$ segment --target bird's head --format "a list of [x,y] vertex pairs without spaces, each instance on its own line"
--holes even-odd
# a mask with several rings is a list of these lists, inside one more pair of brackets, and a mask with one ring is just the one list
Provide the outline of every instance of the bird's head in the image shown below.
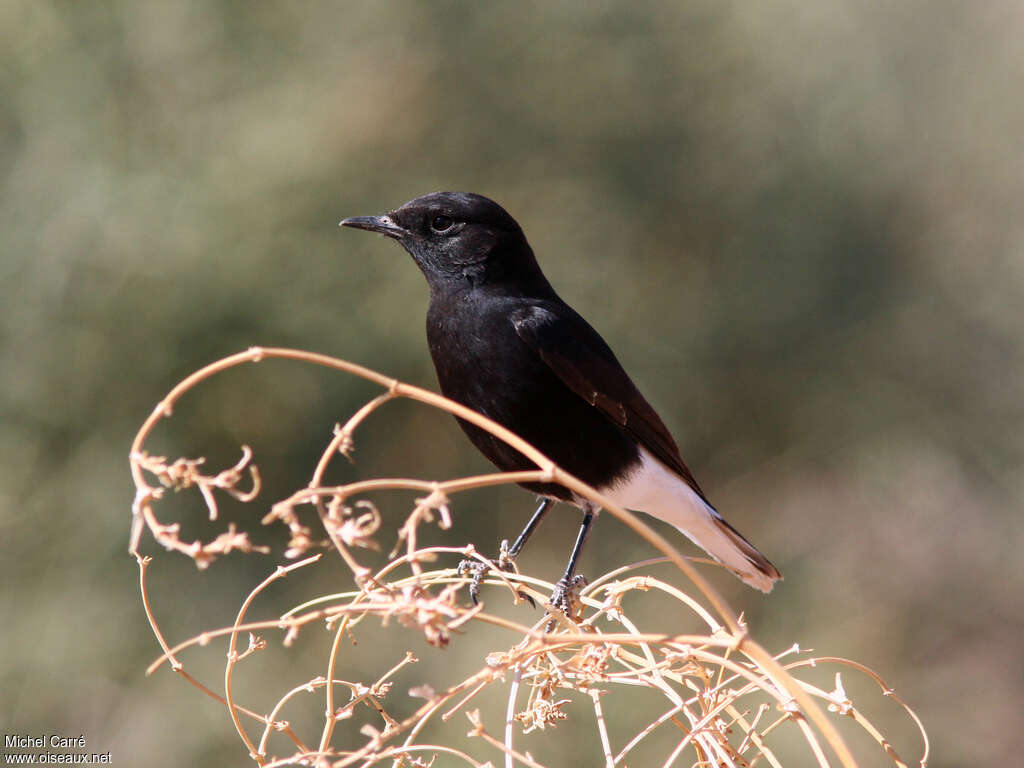
[[379,233],[398,240],[420,267],[432,289],[461,285],[490,283],[517,284],[526,289],[531,289],[538,279],[547,284],[519,225],[499,204],[481,195],[462,192],[437,192],[415,198],[385,215],[351,217],[340,221],[341,225]]

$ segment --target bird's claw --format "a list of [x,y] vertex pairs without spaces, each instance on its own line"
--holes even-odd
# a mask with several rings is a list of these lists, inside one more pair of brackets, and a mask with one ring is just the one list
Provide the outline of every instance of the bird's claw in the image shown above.
[[[556,584],[548,603],[549,608],[557,609],[572,621],[577,622],[583,607],[580,596],[581,589],[589,583],[586,577],[580,574],[568,578],[564,577]],[[552,631],[556,620],[552,619],[547,626],[547,632]]]
[[472,575],[469,588],[469,593],[474,605],[479,604],[479,593],[482,580],[491,567],[487,564],[476,560],[467,559],[460,562],[457,569],[459,575],[464,577]]
[[[480,586],[484,578],[492,568],[492,564],[474,560],[467,559],[460,562],[458,566],[458,573],[462,576],[472,576],[469,588],[469,593],[474,605],[479,604]],[[500,545],[498,558],[492,563],[499,569],[507,573],[517,573],[514,560],[509,553],[509,545],[507,540],[503,540]],[[521,591],[517,591],[518,595],[526,600],[535,608],[536,604],[532,597]]]

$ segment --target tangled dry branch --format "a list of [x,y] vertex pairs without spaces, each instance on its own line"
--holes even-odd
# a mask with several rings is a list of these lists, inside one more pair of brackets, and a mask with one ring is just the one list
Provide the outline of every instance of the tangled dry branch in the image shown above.
[[[859,762],[837,729],[838,718],[858,725],[876,744],[869,763],[884,755],[896,766],[908,766],[875,723],[845,694],[842,673],[863,675],[877,682],[882,696],[896,700],[919,730],[924,745],[920,765],[927,763],[928,741],[917,717],[876,674],[854,661],[805,655],[795,646],[775,655],[764,649],[693,564],[642,521],[571,476],[509,431],[449,400],[341,360],[296,350],[255,348],[213,363],[184,380],[157,406],[136,437],[129,457],[135,486],[130,550],[138,561],[143,605],[162,653],[149,672],[166,665],[225,708],[250,758],[264,768],[293,765],[366,767],[390,761],[394,767],[463,764],[474,766],[548,766],[520,745],[525,734],[572,729],[571,743],[588,745],[609,766],[625,765],[654,744],[660,765],[741,766],[788,764],[779,749],[792,750],[794,732],[803,752],[791,763],[854,766]],[[231,625],[201,632],[172,646],[155,618],[146,579],[152,559],[139,551],[146,530],[162,548],[190,556],[200,568],[231,552],[266,552],[233,524],[210,541],[182,542],[178,523],[161,522],[155,511],[166,489],[197,489],[212,521],[218,519],[217,492],[248,503],[260,493],[260,477],[248,446],[235,466],[209,476],[202,473],[203,459],[166,459],[146,452],[145,441],[182,395],[221,370],[273,357],[322,365],[375,382],[385,390],[335,430],[307,486],[271,506],[262,524],[286,526],[289,538],[284,561],[248,594]],[[421,547],[418,532],[426,525],[450,529],[452,499],[466,490],[524,481],[559,482],[608,511],[663,553],[663,557],[618,568],[597,578],[581,592],[579,613],[571,618],[552,608],[531,626],[499,616],[468,600],[468,580],[455,568],[434,568],[440,558],[487,560],[471,545]],[[537,464],[536,470],[435,481],[377,478],[336,486],[322,485],[327,467],[338,454],[350,457],[355,430],[378,408],[396,398],[409,398],[467,419],[509,443]],[[469,675],[450,680],[445,665],[435,665],[405,692],[424,702],[406,715],[392,704],[394,679],[418,661],[413,652],[375,660],[381,667],[361,681],[340,679],[346,637],[354,640],[367,626],[397,625],[416,631],[430,647],[450,647],[484,624],[502,631],[504,640]],[[286,649],[313,626],[325,626],[332,637],[322,674],[286,690],[266,715],[236,700],[232,677],[246,659],[268,648],[264,633],[279,634]],[[353,573],[353,590],[311,598],[272,621],[250,620],[250,609],[268,586],[298,570],[314,567],[335,556]],[[384,568],[366,566],[359,551],[382,548],[381,515],[365,494],[389,490],[412,490],[420,493]],[[640,592],[664,603],[663,615],[691,614],[696,630],[684,636],[638,625],[627,609]],[[228,644],[222,695],[190,674],[182,658],[218,640]],[[525,574],[494,569],[487,583],[507,587],[512,601],[527,595],[542,605],[554,585]],[[294,706],[307,696],[321,696],[325,706],[319,723],[291,719]],[[656,563],[670,563],[692,583],[692,594],[652,575]],[[354,742],[344,744],[337,725],[358,715],[372,714]],[[835,687],[828,691],[800,674],[827,665],[835,668]],[[621,715],[637,709],[660,701],[660,713],[640,725]],[[501,690],[505,711],[480,703],[487,691]],[[580,701],[594,716],[579,716]],[[315,509],[314,524],[301,510]]]

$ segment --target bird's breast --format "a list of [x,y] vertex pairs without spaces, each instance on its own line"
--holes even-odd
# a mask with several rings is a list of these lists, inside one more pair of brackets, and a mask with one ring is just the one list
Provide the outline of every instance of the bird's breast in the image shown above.
[[538,383],[549,375],[542,361],[527,348],[518,337],[507,314],[496,315],[468,303],[456,310],[431,312],[428,316],[427,332],[429,347],[443,394],[503,423],[526,409],[536,406],[541,394]]

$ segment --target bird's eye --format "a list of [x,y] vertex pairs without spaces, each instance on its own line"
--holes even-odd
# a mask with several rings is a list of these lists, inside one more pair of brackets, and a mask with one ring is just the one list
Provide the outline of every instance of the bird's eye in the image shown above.
[[439,233],[447,231],[455,224],[451,217],[443,215],[439,215],[434,217],[433,217],[430,223],[431,229]]

